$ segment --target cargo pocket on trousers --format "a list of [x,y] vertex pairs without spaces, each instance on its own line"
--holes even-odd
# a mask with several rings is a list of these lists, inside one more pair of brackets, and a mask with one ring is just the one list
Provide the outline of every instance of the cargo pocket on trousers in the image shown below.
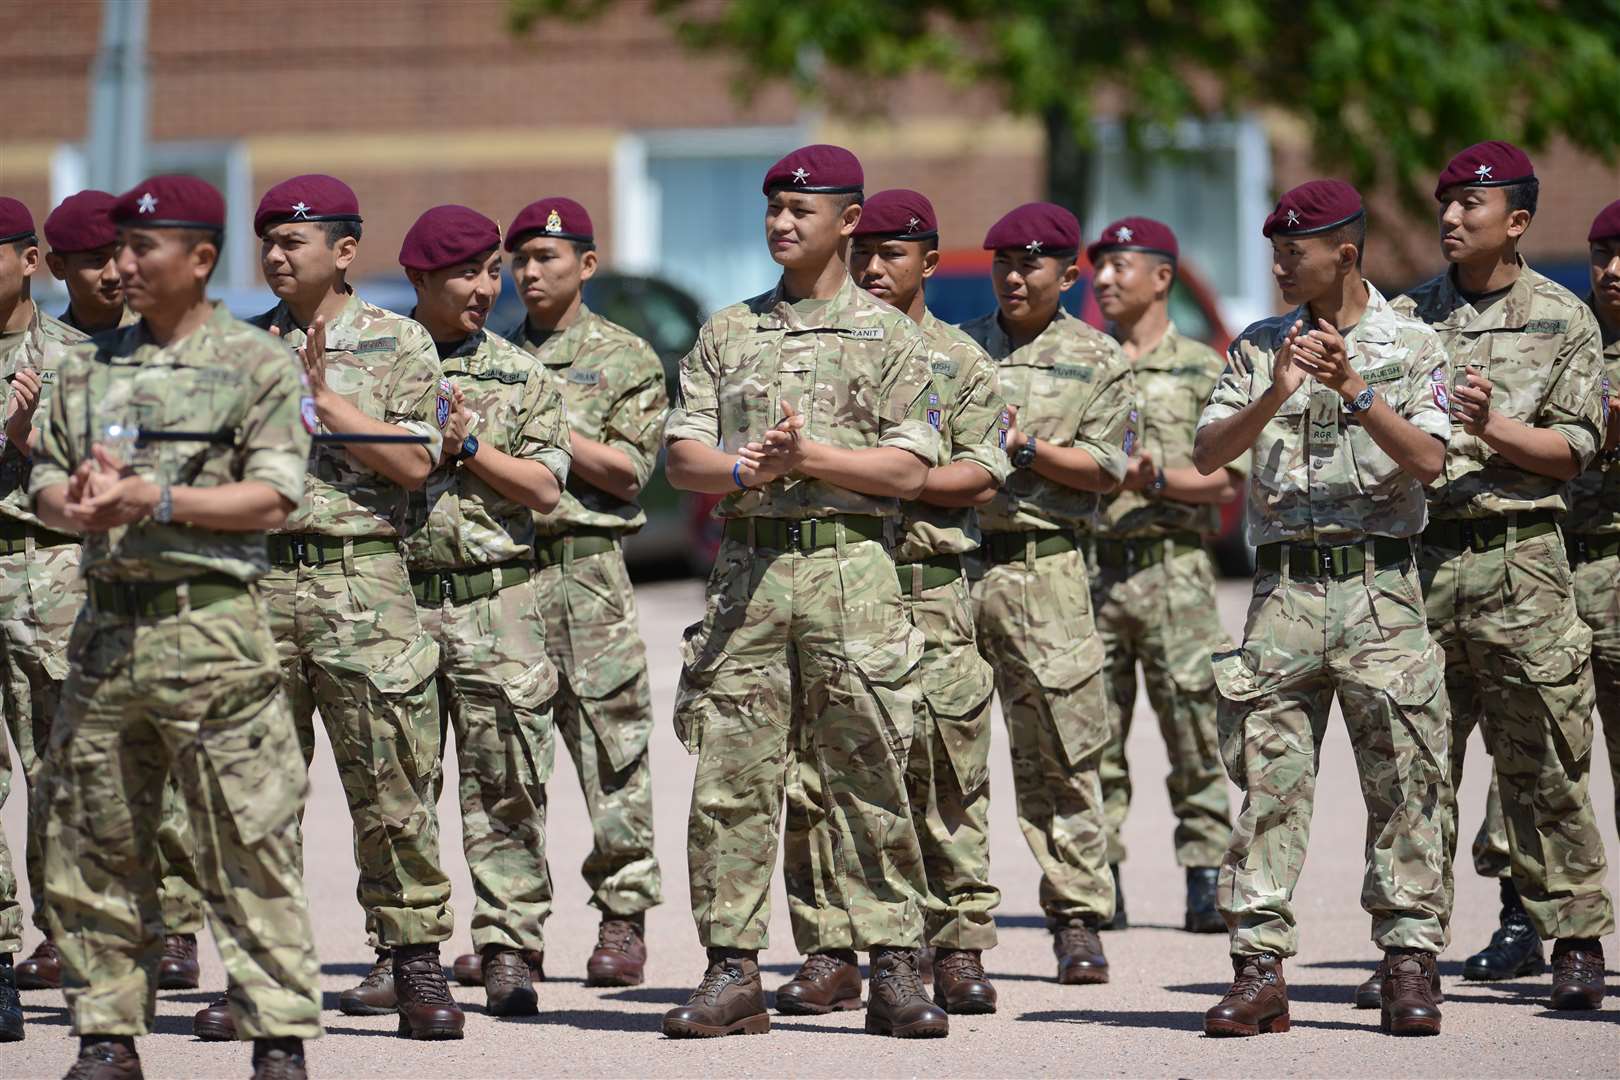
[[1110,704],[1106,678],[1103,672],[1107,655],[1100,635],[1093,630],[1072,648],[1049,649],[1031,667],[1042,689],[1046,691],[1056,723],[1057,733],[1069,765],[1077,766],[1102,749],[1110,737]]
[[1220,696],[1217,712],[1217,738],[1221,759],[1232,782],[1241,789],[1246,789],[1247,785],[1244,750],[1245,722],[1250,710],[1249,703],[1267,690],[1248,665],[1243,649],[1229,645],[1212,655],[1212,674]]
[[853,660],[853,666],[865,690],[875,704],[892,752],[904,763],[914,734],[918,711],[921,707],[921,689],[918,670],[923,653],[924,641],[922,633],[909,622],[898,624],[899,633]]
[[702,620],[685,628],[682,644],[682,667],[675,698],[673,719],[676,735],[689,754],[696,754],[701,744],[705,712],[712,708],[709,692],[720,656],[719,652],[702,649],[702,636],[705,624]]
[[[422,632],[409,646],[383,663],[363,668],[364,676],[377,693],[386,699],[396,699],[416,691],[435,676],[440,658],[438,643],[430,636]],[[437,715],[422,718],[421,724],[401,724],[401,735],[409,749],[416,776],[423,779],[435,777],[439,774],[442,745]]]
[[1450,732],[1449,705],[1436,711],[1435,702],[1445,689],[1445,662],[1443,649],[1431,641],[1426,654],[1420,662],[1408,665],[1389,681],[1385,691],[1395,705],[1414,743],[1423,748],[1429,764],[1440,779],[1449,778],[1450,761],[1449,746]]
[[1595,688],[1589,660],[1592,638],[1591,628],[1572,615],[1564,632],[1557,640],[1520,661],[1516,675],[1509,675],[1510,680],[1534,688],[1542,700],[1555,749],[1566,771],[1572,773],[1585,769],[1589,760],[1594,733],[1592,715],[1595,702]]
[[962,793],[975,792],[987,782],[990,733],[989,710],[985,707],[994,689],[993,673],[987,663],[972,654],[960,666],[967,670],[951,667],[925,674],[920,679],[925,704],[932,716]]
[[205,773],[212,773],[243,843],[250,846],[273,833],[293,826],[308,790],[307,772],[298,766],[302,756],[286,700],[280,690],[279,672],[267,667],[260,674],[236,680],[226,689],[217,689],[199,736],[204,762],[198,762]]
[[605,750],[612,771],[620,772],[642,755],[651,732],[651,716],[647,695],[645,649],[638,633],[623,634],[621,626],[583,631],[576,629],[573,637],[575,664],[568,678],[574,695],[592,704],[585,711],[598,744]]

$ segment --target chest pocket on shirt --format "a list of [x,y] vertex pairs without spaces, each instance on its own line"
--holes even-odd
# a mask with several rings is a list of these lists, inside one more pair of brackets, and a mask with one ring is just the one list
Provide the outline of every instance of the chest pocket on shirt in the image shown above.
[[1026,407],[1030,422],[1026,426],[1024,410],[1020,415],[1020,424],[1030,434],[1058,445],[1072,445],[1076,424],[1076,418],[1091,389],[1094,373],[1089,369],[1077,366],[1060,364],[1053,367],[1032,369],[1029,376]]
[[[1300,464],[1307,449],[1308,434],[1306,428],[1309,401],[1306,391],[1302,389],[1293,394],[1279,409],[1263,430],[1259,443],[1260,448],[1252,456],[1252,479],[1270,490],[1284,490],[1290,471]],[[1256,386],[1255,397],[1265,390],[1266,386]]]
[[[237,436],[246,402],[243,374],[228,368],[155,368],[138,374],[124,407],[102,417],[101,423],[128,423],[151,430],[206,432],[224,431]],[[153,442],[132,451],[132,460],[162,483],[207,487],[230,483],[236,479],[238,453],[234,444],[198,442]]]
[[736,368],[721,371],[718,401],[720,448],[729,454],[734,453],[747,443],[761,439],[764,433],[779,417],[780,389],[768,348],[758,348],[745,355]]
[[[1377,443],[1357,419],[1346,416],[1344,426],[1360,491],[1369,493],[1379,490],[1399,472],[1399,466]],[[1352,358],[1352,363],[1375,393],[1397,412],[1404,411],[1406,366],[1403,360],[1382,358],[1374,351],[1367,355]]]
[[1491,335],[1488,352],[1489,364],[1485,373],[1492,383],[1492,409],[1527,424],[1533,424],[1541,412],[1547,395],[1547,385],[1555,373],[1554,365],[1561,335],[1500,332]]

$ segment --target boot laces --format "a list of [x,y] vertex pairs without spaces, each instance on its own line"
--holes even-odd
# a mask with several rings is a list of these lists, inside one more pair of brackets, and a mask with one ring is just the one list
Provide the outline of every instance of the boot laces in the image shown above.
[[700,1000],[707,1004],[714,1004],[721,993],[733,983],[743,979],[743,971],[722,960],[710,966],[693,994],[691,1004]]
[[604,920],[600,926],[597,949],[608,949],[628,953],[639,935],[634,925],[628,920]]
[[305,1075],[302,1060],[284,1051],[276,1050],[265,1053],[254,1065],[253,1080],[291,1080]]
[[1604,974],[1605,963],[1601,956],[1588,951],[1570,949],[1565,951],[1555,957],[1555,969],[1560,979],[1567,979],[1585,983],[1599,980]]
[[827,953],[812,953],[806,957],[795,976],[795,981],[818,982],[835,974],[846,963],[835,955]]
[[370,970],[361,982],[360,986],[369,989],[376,989],[392,978],[392,965],[391,960],[386,954],[379,954]]
[[509,989],[521,987],[532,981],[532,974],[525,958],[518,951],[501,951],[488,956],[483,966],[485,976],[486,986],[491,989]]
[[1390,957],[1386,971],[1386,982],[1391,986],[1392,994],[1396,996],[1411,995],[1428,995],[1432,989],[1430,973],[1425,966],[1418,958],[1409,955]]
[[942,972],[952,978],[959,980],[982,980],[986,978],[980,958],[968,950],[947,951],[943,956],[937,955],[934,965],[936,973]]
[[64,1080],[94,1080],[104,1066],[116,1066],[118,1062],[117,1046],[110,1043],[99,1043],[82,1049],[78,1058],[66,1076]]
[[400,965],[395,973],[396,993],[401,1002],[408,1000],[427,1005],[453,1005],[454,1001],[449,992],[442,968],[436,960],[429,958],[424,962],[419,960]]
[[873,966],[872,985],[893,1002],[902,1002],[911,998],[927,996],[918,971],[916,953],[902,950],[888,954],[889,964]]
[[1250,961],[1242,965],[1235,974],[1233,982],[1225,997],[1230,1000],[1235,998],[1251,1002],[1260,991],[1273,984],[1273,976],[1256,962]]
[[171,934],[165,936],[163,955],[163,959],[171,959],[186,960],[194,956],[196,949],[195,942],[182,935]]
[[1101,952],[1101,941],[1097,934],[1089,927],[1082,924],[1061,927],[1056,934],[1061,950],[1065,953],[1082,952]]

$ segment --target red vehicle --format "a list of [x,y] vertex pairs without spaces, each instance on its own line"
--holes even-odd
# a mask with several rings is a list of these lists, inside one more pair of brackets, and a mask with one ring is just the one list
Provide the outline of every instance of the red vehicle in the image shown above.
[[[927,305],[937,317],[956,325],[996,308],[989,274],[993,253],[985,250],[953,250],[941,252],[940,266],[927,285]],[[1217,294],[1195,269],[1183,262],[1170,301],[1171,315],[1180,331],[1224,353],[1232,337],[1221,316]],[[1252,557],[1243,534],[1243,500],[1237,499],[1222,508],[1222,530],[1213,547],[1222,571],[1233,576],[1248,576],[1252,571]],[[705,573],[719,551],[720,531],[712,513],[719,496],[695,496],[689,502],[694,568]],[[1064,307],[1100,329],[1106,326],[1092,293],[1090,263],[1081,253],[1081,280],[1064,295]]]

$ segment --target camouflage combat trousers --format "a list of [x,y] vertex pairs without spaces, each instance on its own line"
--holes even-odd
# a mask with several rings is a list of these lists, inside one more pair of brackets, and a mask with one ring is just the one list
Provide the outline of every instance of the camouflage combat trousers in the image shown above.
[[917,946],[923,930],[924,865],[907,797],[906,759],[918,709],[916,671],[922,655],[922,636],[905,617],[893,564],[882,544],[842,536],[838,545],[803,554],[752,549],[739,540],[725,540],[708,583],[706,617],[684,631],[682,674],[675,709],[676,730],[688,750],[698,754],[687,840],[692,907],[702,945],[759,950],[768,946],[770,890],[785,784],[797,747],[814,764],[834,835],[831,856],[839,906],[848,913],[854,947]]
[[[903,599],[911,622],[924,634],[924,651],[918,676],[924,704],[910,747],[907,769],[908,797],[925,867],[924,943],[939,948],[984,950],[994,947],[997,941],[993,913],[1001,894],[989,879],[988,806],[992,672],[976,649],[970,599],[963,579],[925,591],[911,579],[919,567],[898,567]],[[834,864],[836,831],[828,821],[819,773],[802,738],[788,778],[783,846],[783,871],[795,944],[802,954],[854,948],[850,921],[839,900]]]
[[395,552],[338,559],[326,565],[271,569],[261,583],[279,656],[282,681],[307,767],[315,751],[313,719],[317,710],[326,730],[351,816],[358,901],[365,914],[370,946],[376,948],[444,941],[452,934],[451,886],[440,865],[438,820],[434,801],[440,764],[438,697],[433,678],[439,652],[419,621],[403,558]]
[[[1493,758],[1505,822],[1512,877],[1533,924],[1544,938],[1598,937],[1614,931],[1612,901],[1604,884],[1606,860],[1588,792],[1593,727],[1594,687],[1590,655],[1593,634],[1577,613],[1572,577],[1560,535],[1555,532],[1485,552],[1452,552],[1426,546],[1419,555],[1431,633],[1445,651],[1446,685],[1452,712],[1450,772],[1454,789],[1461,785],[1467,737],[1477,723]],[[1448,919],[1451,908],[1452,862],[1457,842],[1457,807],[1453,797],[1443,811]]]
[[446,601],[421,607],[422,622],[441,649],[438,672],[441,733],[448,725],[455,733],[464,848],[476,899],[470,927],[475,951],[489,945],[538,950],[544,949],[543,923],[551,908],[552,888],[545,857],[546,785],[553,767],[554,747],[550,702],[557,689],[557,671],[546,654],[545,632],[532,579],[459,604]]
[[[1616,829],[1620,832],[1620,555],[1576,565],[1573,574],[1577,614],[1593,633],[1591,656],[1597,710],[1602,722],[1611,774],[1614,780]],[[1485,816],[1473,844],[1474,867],[1482,877],[1509,877],[1510,859],[1506,826],[1501,806],[1499,784],[1493,775]]]
[[1041,869],[1040,904],[1051,926],[1108,921],[1114,912],[1114,884],[1107,860],[1106,824],[1098,769],[1110,728],[1103,646],[1094,624],[1085,560],[1079,550],[1035,558],[1031,549],[1024,559],[989,566],[972,588],[979,649],[993,669],[1008,730],[1019,825]]
[[1127,853],[1120,837],[1133,791],[1125,751],[1136,703],[1138,662],[1171,764],[1165,782],[1177,823],[1173,838],[1177,863],[1186,868],[1219,866],[1232,832],[1226,784],[1216,743],[1215,719],[1218,701],[1209,655],[1226,639],[1217,614],[1213,568],[1207,552],[1186,552],[1132,573],[1122,568],[1100,568],[1093,577],[1092,592],[1096,623],[1105,649],[1114,728],[1099,769],[1107,823],[1109,863],[1123,862]]
[[1449,723],[1439,649],[1428,634],[1416,572],[1409,568],[1371,569],[1348,580],[1290,579],[1279,573],[1261,573],[1256,578],[1241,648],[1217,652],[1213,669],[1222,699],[1217,719],[1223,762],[1245,796],[1220,875],[1217,901],[1230,930],[1232,955],[1296,955],[1299,937],[1291,898],[1305,860],[1320,752],[1334,695],[1338,697],[1355,759],[1367,815],[1362,905],[1372,917],[1372,940],[1382,948],[1412,948],[1438,953],[1446,942],[1441,807],[1452,800],[1446,766]]
[[625,917],[637,915],[662,902],[660,872],[654,849],[652,790],[648,746],[652,717],[645,648],[640,634],[633,591],[620,548],[576,560],[566,554],[563,562],[540,570],[536,585],[549,655],[560,676],[552,708],[553,722],[575,763],[591,824],[593,844],[581,870],[591,892],[591,904],[607,915]]
[[230,1009],[242,1039],[283,1036],[310,1039],[320,1036],[317,959],[298,861],[296,822],[308,788],[295,733],[280,685],[261,598],[245,591],[241,596],[157,620],[125,618],[85,609],[72,633],[69,671],[51,738],[45,789],[48,809],[45,885],[51,931],[64,959],[64,982],[74,1034],[145,1035],[153,1022],[163,926],[156,879],[157,825],[165,783],[176,777],[196,840],[196,866],[210,910],[210,921],[229,980]]

